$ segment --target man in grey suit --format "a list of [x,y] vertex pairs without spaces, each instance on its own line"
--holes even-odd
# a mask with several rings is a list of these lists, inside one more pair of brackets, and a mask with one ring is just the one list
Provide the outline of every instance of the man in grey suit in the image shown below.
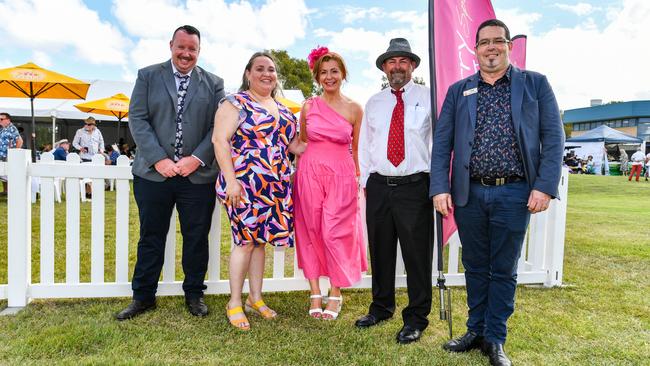
[[[453,203],[455,210],[454,215],[463,247],[462,260],[465,270],[468,310],[467,333],[461,337],[448,342],[442,347],[449,352],[465,352],[475,348],[482,348],[489,358],[491,365],[512,365],[503,348],[506,339],[508,319],[514,311],[514,300],[517,281],[517,265],[530,216],[548,209],[551,199],[557,197],[561,171],[564,136],[559,110],[554,94],[545,76],[529,70],[521,70],[509,64],[509,53],[512,48],[509,30],[503,22],[492,18],[481,24],[477,30],[475,48],[480,68],[479,72],[455,83],[449,88],[435,129],[432,153],[430,191],[435,209],[446,217]],[[452,171],[451,184],[449,179],[450,159]]]
[[177,207],[183,238],[183,254],[182,263],[185,276],[183,288],[189,313],[196,316],[207,316],[208,309],[203,300],[204,282],[208,259],[208,235],[216,199],[214,188],[218,170],[211,141],[214,117],[219,102],[224,96],[222,79],[196,66],[200,50],[200,32],[192,26],[184,25],[176,29],[170,42],[171,60],[139,70],[129,109],[129,128],[138,147],[132,170],[134,175],[134,196],[139,209],[140,229],[136,264],[132,281],[133,302],[115,317],[119,320],[129,319],[155,307],[155,294],[164,259],[164,248],[173,208]]

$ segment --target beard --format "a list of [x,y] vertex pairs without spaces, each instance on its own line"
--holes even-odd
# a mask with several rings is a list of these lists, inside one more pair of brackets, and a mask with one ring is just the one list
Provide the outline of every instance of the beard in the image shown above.
[[395,70],[390,73],[388,78],[391,86],[395,85],[399,86],[403,86],[406,83],[407,79],[407,74],[405,71],[399,70]]

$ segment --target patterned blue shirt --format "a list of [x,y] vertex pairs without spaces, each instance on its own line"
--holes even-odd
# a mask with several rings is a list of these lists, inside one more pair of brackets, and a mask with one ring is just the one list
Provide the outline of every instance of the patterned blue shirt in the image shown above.
[[18,129],[11,123],[6,127],[0,129],[0,160],[6,161],[9,148],[13,148],[16,147],[17,141],[20,135]]
[[510,66],[505,75],[492,85],[485,82],[480,77],[478,85],[477,114],[473,148],[470,160],[470,178],[497,178],[515,176],[524,177],[524,173],[520,150],[515,135],[511,110],[511,95],[510,78],[511,68]]

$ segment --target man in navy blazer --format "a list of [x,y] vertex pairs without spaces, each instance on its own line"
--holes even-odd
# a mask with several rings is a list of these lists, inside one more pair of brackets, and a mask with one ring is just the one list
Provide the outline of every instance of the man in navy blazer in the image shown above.
[[[547,210],[551,198],[557,197],[561,171],[564,134],[557,102],[546,77],[538,73],[519,69],[511,65],[508,58],[512,45],[508,28],[503,22],[493,19],[480,24],[476,36],[476,51],[480,68],[478,73],[455,83],[449,88],[434,133],[432,152],[430,192],[436,210],[447,216],[452,205],[463,249],[462,260],[464,265],[469,307],[466,334],[445,344],[443,348],[452,352],[463,352],[480,347],[489,357],[492,365],[511,365],[503,349],[507,332],[506,322],[514,310],[514,301],[517,273],[517,264],[530,215]],[[452,174],[449,182],[450,167]]]

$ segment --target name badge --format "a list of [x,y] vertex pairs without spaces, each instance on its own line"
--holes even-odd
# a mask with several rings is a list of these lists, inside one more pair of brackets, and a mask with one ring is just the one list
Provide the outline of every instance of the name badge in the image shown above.
[[474,88],[466,90],[463,92],[463,96],[468,96],[474,94],[478,92],[478,88]]

